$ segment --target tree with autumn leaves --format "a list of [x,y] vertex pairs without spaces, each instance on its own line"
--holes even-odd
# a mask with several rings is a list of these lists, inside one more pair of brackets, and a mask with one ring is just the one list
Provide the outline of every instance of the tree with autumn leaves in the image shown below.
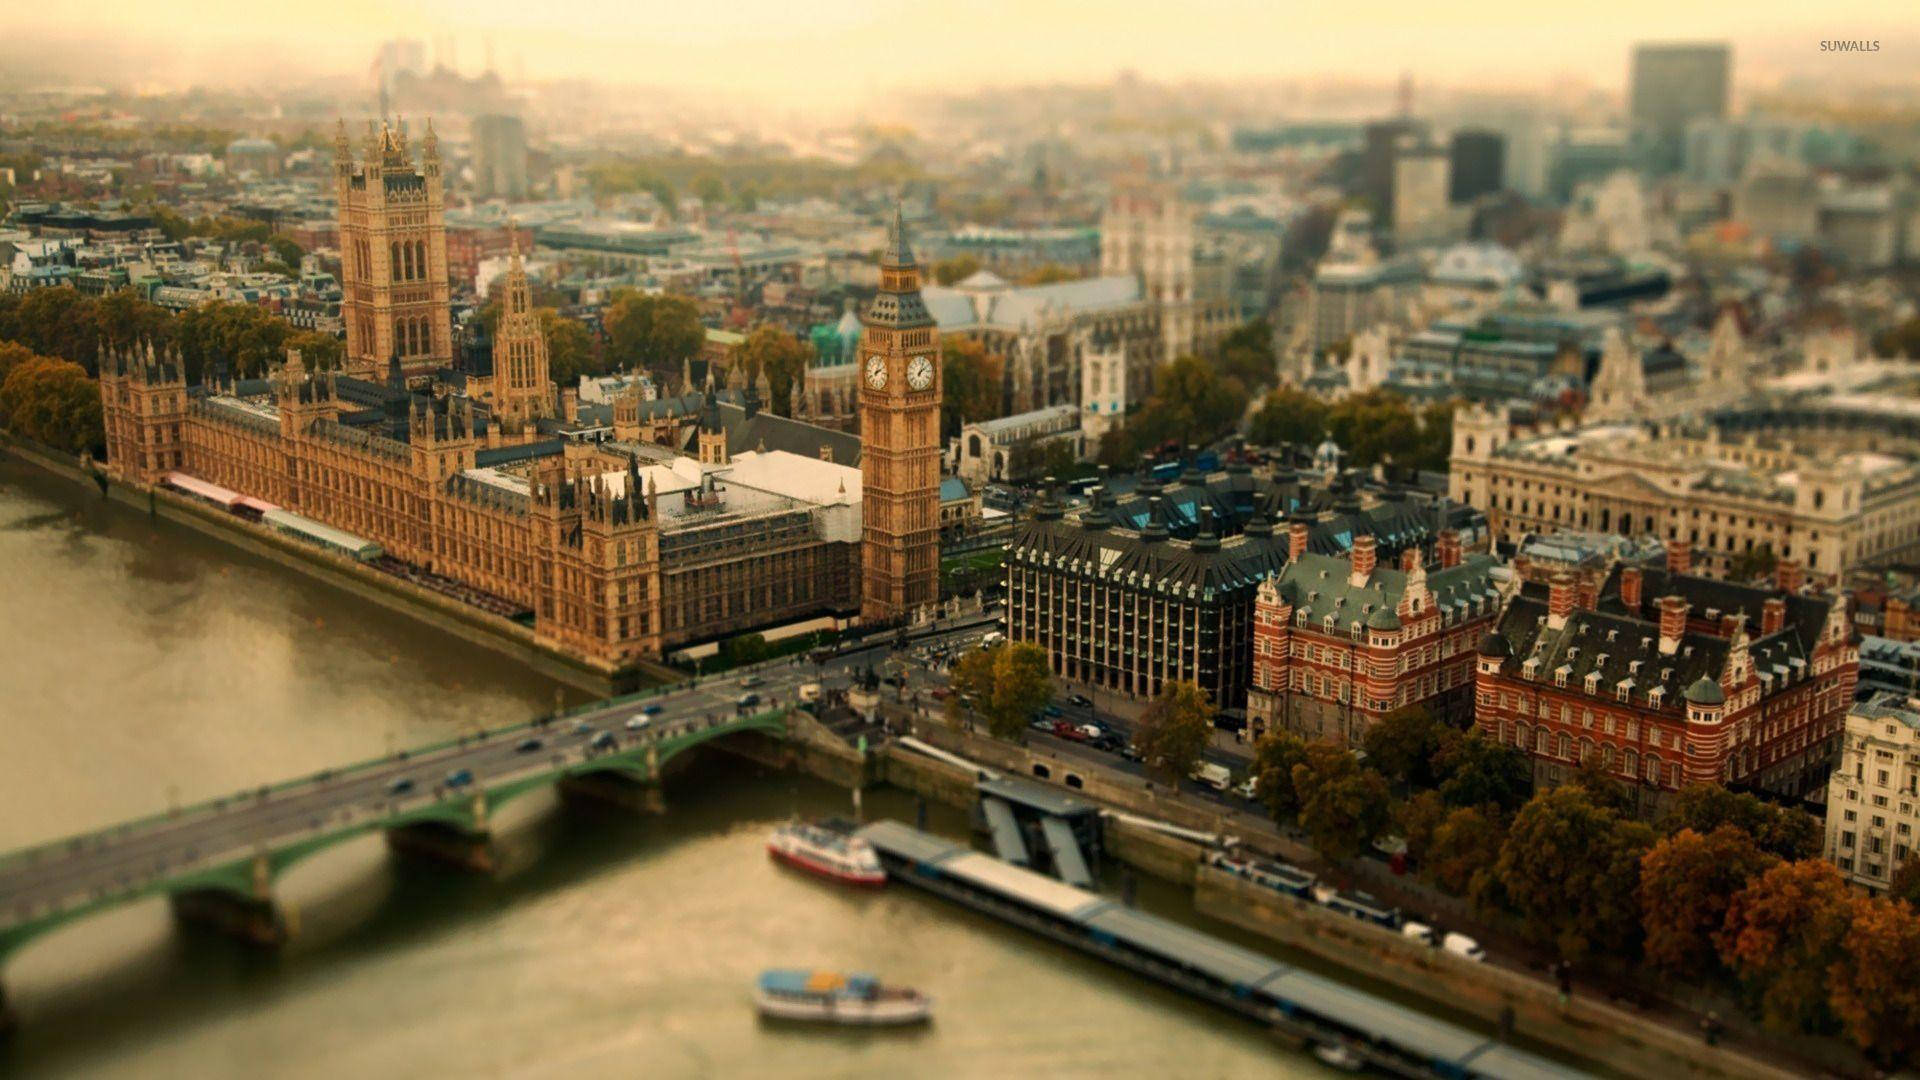
[[1005,643],[965,653],[954,666],[950,682],[956,696],[950,699],[949,710],[969,709],[986,719],[990,733],[1001,739],[1015,739],[1031,719],[1052,699],[1054,687],[1045,652],[1035,645],[1024,643]]

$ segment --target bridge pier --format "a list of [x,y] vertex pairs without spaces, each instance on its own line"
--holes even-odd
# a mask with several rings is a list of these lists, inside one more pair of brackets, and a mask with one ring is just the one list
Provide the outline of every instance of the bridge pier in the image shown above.
[[181,922],[205,927],[263,949],[278,948],[292,936],[291,921],[283,910],[271,900],[245,896],[221,889],[197,889],[172,894],[171,901],[175,916]]
[[469,832],[438,823],[417,823],[389,829],[386,833],[389,850],[422,857],[481,874],[491,874],[495,868],[490,834]]
[[595,772],[561,778],[556,787],[560,796],[570,803],[613,807],[627,812],[663,814],[667,809],[662,786],[657,780],[644,782],[616,772]]

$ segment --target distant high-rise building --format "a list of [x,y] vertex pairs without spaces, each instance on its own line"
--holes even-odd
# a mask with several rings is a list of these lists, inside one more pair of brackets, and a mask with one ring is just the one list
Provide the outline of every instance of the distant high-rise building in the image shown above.
[[1480,196],[1501,190],[1504,186],[1506,138],[1497,132],[1480,130],[1463,130],[1454,133],[1450,147],[1450,175],[1449,198],[1454,203],[1468,202]]
[[1394,158],[1393,185],[1393,227],[1397,236],[1415,233],[1432,225],[1445,214],[1448,205],[1449,183],[1449,158],[1445,149],[1409,135],[1403,141]]
[[1361,172],[1361,194],[1369,200],[1376,222],[1386,223],[1393,221],[1395,158],[1402,138],[1422,133],[1425,126],[1411,118],[1402,116],[1370,123],[1364,127]]
[[1657,174],[1673,173],[1680,167],[1689,123],[1700,118],[1724,118],[1728,111],[1732,50],[1724,43],[1644,44],[1635,47],[1632,57],[1628,110],[1640,164]]
[[527,195],[527,154],[524,123],[518,116],[491,114],[475,118],[473,129],[475,192],[478,197],[520,199]]

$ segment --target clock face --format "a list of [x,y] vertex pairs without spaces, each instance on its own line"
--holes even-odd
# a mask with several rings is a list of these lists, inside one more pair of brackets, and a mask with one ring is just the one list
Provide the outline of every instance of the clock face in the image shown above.
[[887,383],[887,373],[884,359],[877,355],[869,359],[866,369],[866,378],[868,385],[874,389],[884,389]]
[[929,358],[919,357],[913,360],[908,367],[907,376],[911,388],[915,390],[926,390],[932,385],[934,378],[934,368]]

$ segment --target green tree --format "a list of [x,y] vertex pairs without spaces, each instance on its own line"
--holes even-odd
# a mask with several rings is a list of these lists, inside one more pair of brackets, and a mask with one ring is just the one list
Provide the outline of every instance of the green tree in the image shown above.
[[1391,782],[1402,787],[1426,788],[1434,785],[1433,760],[1440,749],[1441,731],[1446,725],[1438,724],[1423,705],[1411,705],[1390,712],[1368,728],[1362,737],[1362,747],[1367,756],[1367,763]]
[[1363,769],[1348,748],[1328,739],[1307,744],[1305,760],[1293,768],[1293,782],[1300,801],[1299,820],[1317,851],[1330,860],[1339,861],[1356,856],[1373,842],[1390,823],[1391,799],[1385,779],[1371,769]]
[[104,444],[102,406],[98,386],[79,365],[52,357],[35,356],[13,365],[0,385],[0,425],[25,437],[60,450],[78,453]]
[[0,384],[3,384],[11,370],[22,363],[38,358],[38,355],[26,346],[14,341],[0,340]]
[[1269,392],[1250,421],[1249,440],[1256,445],[1270,447],[1284,445],[1312,448],[1327,438],[1330,407],[1309,393],[1284,385]]
[[101,335],[95,299],[72,288],[44,288],[31,291],[21,300],[15,314],[16,332],[9,336],[39,354],[79,364],[90,374],[96,373]]
[[1718,968],[1714,936],[1722,929],[1732,898],[1777,860],[1757,848],[1746,832],[1724,825],[1706,836],[1687,828],[1659,841],[1642,858],[1638,895],[1647,957],[1654,965],[1670,973],[1692,979],[1705,978]]
[[157,346],[170,340],[173,328],[173,319],[166,310],[143,299],[131,289],[120,289],[100,297],[93,305],[95,323],[102,339],[112,344],[123,345],[151,342]]
[[933,276],[936,283],[942,286],[950,286],[969,277],[980,270],[981,265],[976,256],[964,254],[937,261],[933,264]]
[[691,189],[692,193],[701,200],[703,206],[709,210],[719,207],[724,203],[726,195],[725,185],[717,175],[710,173],[703,173],[694,180]]
[[791,414],[791,394],[795,383],[803,378],[806,366],[813,354],[811,346],[803,343],[791,333],[771,324],[762,324],[751,332],[739,348],[737,355],[738,362],[744,365],[749,381],[761,373],[767,377],[772,410],[783,417]]
[[1502,814],[1509,814],[1523,806],[1532,793],[1532,771],[1529,758],[1517,748],[1487,739],[1475,731],[1462,736],[1441,739],[1433,764],[1433,773],[1439,780],[1439,794],[1451,807],[1493,806]]
[[1723,826],[1732,826],[1747,834],[1759,849],[1789,861],[1818,857],[1824,837],[1820,820],[1798,809],[1774,806],[1748,794],[1733,792],[1717,784],[1699,783],[1682,788],[1658,823],[1659,830],[1667,834],[1686,829],[1705,835]]
[[1499,852],[1482,899],[1498,898],[1522,919],[1527,932],[1541,943],[1553,945],[1564,960],[1579,962],[1599,947],[1616,956],[1631,954],[1640,916],[1636,900],[1640,858],[1653,842],[1652,830],[1594,802],[1581,787],[1570,785],[1535,795],[1517,815]]
[[266,239],[275,259],[284,264],[297,274],[305,251],[300,245],[287,237],[279,235],[273,235]]
[[[1920,911],[1920,858],[1910,856],[1894,871],[1887,894],[1889,899],[1903,901]],[[4,362],[0,360],[0,373],[4,372]]]
[[299,351],[304,365],[309,370],[338,367],[344,359],[344,342],[334,335],[315,331],[295,333],[286,340],[286,349]]
[[1155,446],[1171,441],[1183,446],[1208,444],[1233,430],[1241,414],[1243,398],[1237,388],[1224,383],[1207,363],[1192,356],[1181,356],[1156,373],[1153,390],[1142,410],[1130,422],[1146,445]]
[[1856,898],[1841,949],[1842,959],[1828,969],[1830,1008],[1855,1043],[1888,1066],[1920,1055],[1920,980],[1913,971],[1914,958],[1920,955],[1920,917],[1911,906],[1889,900]]
[[1178,780],[1191,775],[1200,762],[1212,732],[1212,705],[1206,692],[1192,681],[1167,682],[1141,715],[1133,740],[1146,762],[1177,786]]
[[1249,394],[1272,385],[1277,375],[1277,357],[1274,349],[1272,326],[1262,317],[1238,327],[1222,339],[1217,354],[1217,366],[1222,378],[1236,382]]
[[603,375],[606,369],[596,351],[594,340],[584,325],[577,320],[566,317],[552,307],[542,307],[535,310],[548,346],[550,379],[562,387],[576,387],[581,376]]
[[1744,582],[1771,576],[1777,563],[1777,558],[1769,544],[1762,543],[1751,550],[1737,553],[1730,557],[1727,578],[1731,581]]
[[969,700],[974,711],[986,719],[991,733],[1002,739],[1015,739],[1034,715],[1053,698],[1054,687],[1045,652],[1037,646],[1027,643],[1005,643],[965,654],[956,665],[951,681],[954,690]]
[[1082,275],[1071,268],[1053,263],[1045,263],[1022,274],[1019,283],[1028,286],[1044,285],[1080,279]]
[[705,343],[705,328],[699,318],[698,308],[690,298],[669,294],[646,294],[633,290],[620,290],[614,296],[607,310],[605,321],[610,360],[621,370],[644,368],[666,377],[678,376],[685,361],[697,355]]
[[1845,960],[1844,943],[1851,916],[1848,890],[1836,867],[1822,860],[1776,863],[1734,896],[1715,942],[1722,963],[1739,977],[1758,998],[1763,1020],[1770,1028],[1785,1033],[1831,1030],[1834,1020],[1827,990],[1830,973]]
[[225,359],[234,378],[259,378],[272,366],[283,361],[287,342],[293,333],[291,326],[264,309],[250,304],[212,301],[176,316],[175,341],[181,351],[189,384],[197,382],[218,362]]
[[1598,754],[1583,759],[1569,774],[1566,782],[1570,785],[1581,788],[1592,801],[1622,815],[1627,815],[1633,808],[1631,792],[1603,764]]
[[1299,810],[1300,800],[1294,781],[1294,767],[1305,762],[1307,746],[1305,741],[1295,734],[1278,730],[1268,732],[1257,741],[1251,771],[1254,778],[1256,795],[1278,822],[1289,822]]
[[964,424],[981,422],[1001,415],[1003,361],[998,355],[987,353],[980,341],[956,336],[944,336],[942,340],[942,428],[946,438],[956,437]]
[[1498,818],[1477,806],[1453,808],[1434,830],[1421,863],[1423,876],[1440,888],[1455,895],[1468,895],[1484,889],[1482,878],[1494,871],[1506,835]]

